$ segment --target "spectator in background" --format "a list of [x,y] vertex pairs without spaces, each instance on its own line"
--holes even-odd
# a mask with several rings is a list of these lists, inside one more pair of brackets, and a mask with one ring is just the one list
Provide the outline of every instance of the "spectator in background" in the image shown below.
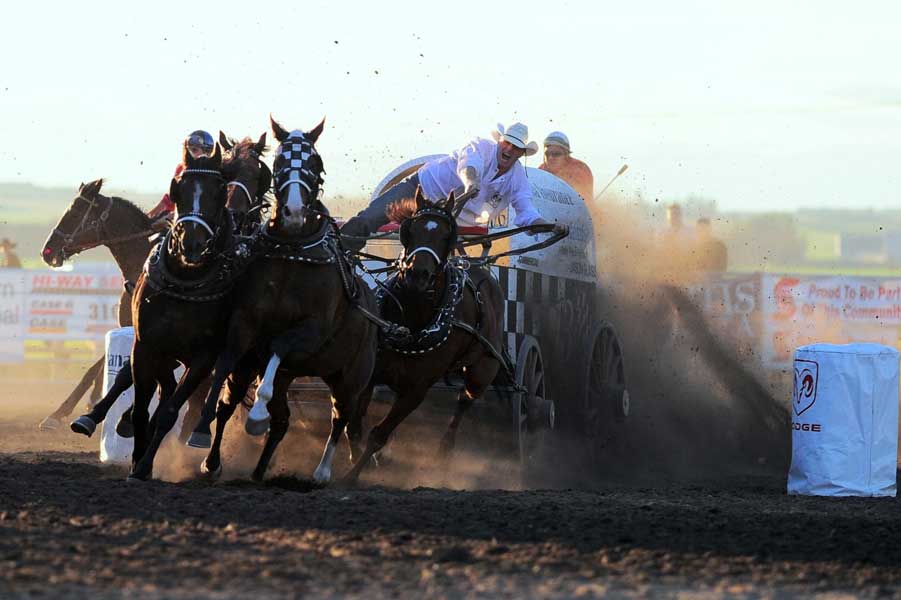
[[659,258],[661,266],[665,266],[665,271],[677,278],[696,270],[695,239],[691,228],[686,227],[683,220],[682,208],[677,202],[667,205],[666,212],[667,227],[663,231],[661,237],[661,254]]
[[18,245],[8,238],[3,238],[0,242],[0,268],[20,268],[22,267],[20,259],[13,249]]
[[593,175],[589,167],[583,162],[571,156],[571,149],[568,137],[562,132],[556,131],[549,134],[544,141],[544,161],[538,168],[547,171],[565,181],[587,202],[593,201]]
[[698,270],[710,273],[724,273],[728,267],[728,252],[724,243],[712,234],[711,221],[707,218],[699,218],[696,223],[696,241],[695,250]]

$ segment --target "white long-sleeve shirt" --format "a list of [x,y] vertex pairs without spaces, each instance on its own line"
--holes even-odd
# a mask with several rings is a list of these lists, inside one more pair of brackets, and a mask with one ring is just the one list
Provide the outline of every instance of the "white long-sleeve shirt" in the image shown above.
[[515,210],[515,226],[526,226],[541,218],[532,203],[532,193],[523,165],[518,161],[505,173],[497,178],[497,143],[488,139],[477,138],[465,147],[447,156],[427,163],[418,171],[420,184],[427,199],[434,202],[446,198],[450,192],[463,186],[462,175],[467,167],[474,167],[480,176],[480,190],[478,195],[467,202],[458,218],[458,224],[463,226],[486,225],[480,214],[486,210],[492,220],[510,204]]

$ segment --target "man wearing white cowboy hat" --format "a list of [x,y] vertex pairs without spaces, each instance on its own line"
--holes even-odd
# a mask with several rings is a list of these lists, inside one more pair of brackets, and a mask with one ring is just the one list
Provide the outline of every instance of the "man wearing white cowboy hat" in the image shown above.
[[[519,226],[547,223],[533,206],[531,190],[523,165],[518,160],[523,156],[530,156],[538,152],[538,144],[528,141],[528,127],[518,122],[505,129],[501,124],[492,134],[495,141],[477,138],[461,149],[441,158],[426,163],[414,174],[382,193],[369,206],[347,222],[342,229],[342,234],[364,238],[386,223],[385,208],[393,201],[414,196],[417,186],[421,186],[424,196],[433,203],[444,199],[453,191],[463,188],[465,192],[476,191],[476,195],[467,201],[458,217],[458,224],[462,226],[485,225],[511,204],[515,211],[514,225]],[[345,245],[352,249],[362,248],[363,240],[346,240]]]

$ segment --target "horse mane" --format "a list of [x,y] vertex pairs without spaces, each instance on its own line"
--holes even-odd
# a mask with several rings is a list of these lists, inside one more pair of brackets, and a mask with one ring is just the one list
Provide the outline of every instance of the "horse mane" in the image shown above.
[[[255,151],[256,142],[249,137],[246,137],[235,143],[232,149],[227,152],[227,157],[226,161],[229,162],[239,159],[246,159],[251,157],[251,151]],[[265,145],[261,154],[266,152],[269,150],[269,146]]]
[[143,226],[149,226],[152,220],[145,212],[144,210],[136,205],[131,201],[121,197],[115,196],[111,196],[110,199],[115,203],[121,204],[123,208],[125,208],[135,214],[140,216],[140,220]]
[[417,210],[417,204],[415,198],[409,197],[392,202],[386,207],[385,212],[386,216],[390,222],[400,223],[413,216]]
[[[235,143],[232,149],[228,150],[223,157],[220,169],[223,173],[230,177],[236,176],[238,171],[244,162],[251,160],[257,160],[261,157],[255,153],[256,142],[249,137],[245,138]],[[269,147],[264,145],[263,153],[267,152]]]

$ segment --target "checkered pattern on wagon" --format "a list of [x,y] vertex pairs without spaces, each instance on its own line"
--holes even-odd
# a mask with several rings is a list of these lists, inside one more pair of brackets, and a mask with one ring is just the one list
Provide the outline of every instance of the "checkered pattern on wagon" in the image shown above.
[[565,299],[567,288],[567,279],[563,278],[510,267],[492,266],[492,272],[497,277],[505,301],[503,327],[507,351],[512,361],[516,363],[518,350],[526,334],[540,339],[540,329],[537,317],[541,311],[550,309],[555,304]]

